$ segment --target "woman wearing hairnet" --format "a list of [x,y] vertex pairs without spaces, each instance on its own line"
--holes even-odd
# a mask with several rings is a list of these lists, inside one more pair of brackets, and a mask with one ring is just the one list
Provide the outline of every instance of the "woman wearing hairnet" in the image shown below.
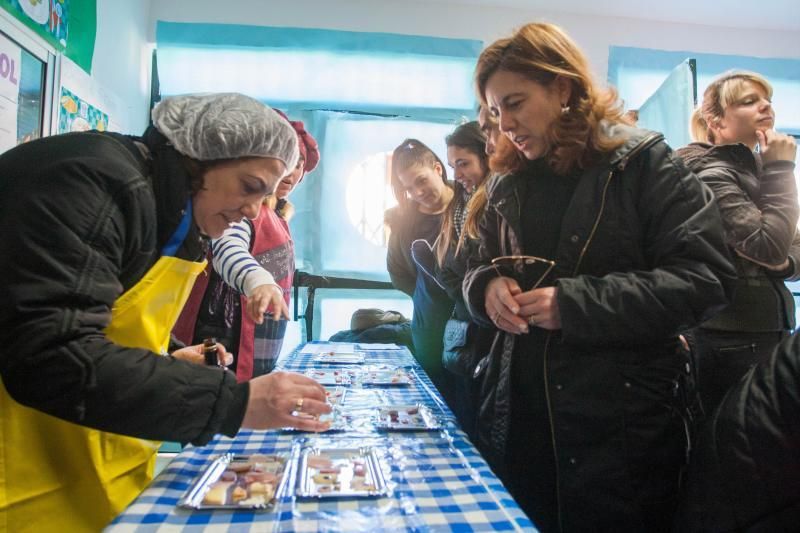
[[314,418],[293,416],[300,411],[312,415],[328,412],[323,389],[312,380],[295,374],[275,373],[237,385],[233,373],[191,362],[199,359],[199,347],[180,348],[168,356],[169,332],[198,273],[203,270],[207,239],[219,237],[230,224],[257,216],[263,198],[298,160],[297,137],[291,126],[271,109],[241,94],[167,98],[153,110],[153,124],[141,138],[95,132],[61,135],[27,143],[0,155],[0,238],[5,252],[0,257],[0,377],[0,530],[47,530],[56,518],[64,531],[99,530],[124,508],[150,480],[159,439],[204,444],[216,434],[235,435],[240,427],[259,429],[290,426],[315,431],[326,427]]

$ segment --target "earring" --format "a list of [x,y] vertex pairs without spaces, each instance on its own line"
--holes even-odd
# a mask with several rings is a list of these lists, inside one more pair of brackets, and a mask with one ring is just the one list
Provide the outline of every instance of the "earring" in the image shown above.
[[566,115],[570,110],[570,106],[565,103],[561,105],[561,113],[562,115]]

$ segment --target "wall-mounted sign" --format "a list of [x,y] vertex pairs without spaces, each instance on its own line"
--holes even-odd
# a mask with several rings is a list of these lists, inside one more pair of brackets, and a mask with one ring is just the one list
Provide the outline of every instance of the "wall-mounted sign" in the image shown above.
[[21,58],[21,48],[15,43],[4,36],[0,34],[0,153],[16,146],[17,142],[17,125],[19,90],[19,81]]

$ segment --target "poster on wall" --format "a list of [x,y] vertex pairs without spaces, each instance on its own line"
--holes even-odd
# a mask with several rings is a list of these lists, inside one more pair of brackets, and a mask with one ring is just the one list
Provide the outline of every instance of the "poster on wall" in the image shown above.
[[[66,57],[62,57],[59,86],[66,89],[69,94],[63,94],[59,92],[60,96],[67,96],[70,100],[59,98],[59,107],[67,106],[71,109],[80,109],[80,105],[74,97],[87,103],[87,115],[89,106],[104,113],[103,127],[107,130],[124,133],[130,133],[127,129],[130,111],[125,102],[114,93],[100,84],[77,65]],[[60,109],[58,114],[53,114],[60,119],[62,113],[67,112]],[[63,120],[59,120],[58,128],[60,133]],[[78,126],[83,125],[82,121],[78,121]],[[75,100],[75,105],[69,102]]]
[[0,34],[0,153],[17,145],[17,123],[19,92],[19,72],[21,61],[21,50],[19,46],[4,36]]
[[75,95],[71,91],[62,86],[59,109],[58,133],[64,133],[93,130],[104,131],[108,130],[108,123],[109,119],[108,115],[101,110]]
[[65,49],[67,45],[70,0],[10,0],[12,7],[16,10],[18,18],[26,18],[38,27],[39,32],[50,36]]

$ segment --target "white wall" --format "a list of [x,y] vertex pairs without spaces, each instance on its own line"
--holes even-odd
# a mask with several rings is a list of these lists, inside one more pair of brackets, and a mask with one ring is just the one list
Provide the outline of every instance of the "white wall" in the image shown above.
[[112,108],[107,111],[123,132],[137,134],[142,133],[148,123],[148,112],[150,92],[150,57],[152,46],[148,41],[148,37],[151,32],[150,0],[97,0],[97,29],[92,68],[92,78],[104,91],[112,96]]
[[263,0],[239,0],[235,2],[221,2],[217,0],[97,0],[98,25],[92,77],[105,89],[118,97],[120,110],[114,110],[125,131],[139,134],[147,124],[150,76],[150,55],[155,37],[155,21],[159,20],[301,27],[399,33],[477,39],[488,43],[509,33],[520,24],[534,20],[545,20],[559,24],[575,38],[588,55],[598,79],[605,81],[609,46],[613,45],[769,57],[800,57],[800,31],[744,29],[649,21],[630,18],[562,13],[535,7],[552,4],[550,0],[529,0],[530,7],[523,9],[393,0]]
[[608,49],[611,45],[768,57],[800,57],[800,31],[740,29],[673,23],[664,23],[627,18],[559,13],[545,9],[535,9],[536,5],[552,5],[552,0],[529,0],[530,8],[520,9],[392,0],[295,0],[291,2],[275,0],[239,0],[235,2],[221,2],[217,0],[174,0],[154,2],[150,13],[152,23],[149,38],[154,41],[154,21],[203,22],[319,28],[358,31],[386,32],[477,39],[488,43],[511,32],[517,26],[533,20],[544,20],[561,25],[583,48],[589,57],[599,80],[606,80]]

